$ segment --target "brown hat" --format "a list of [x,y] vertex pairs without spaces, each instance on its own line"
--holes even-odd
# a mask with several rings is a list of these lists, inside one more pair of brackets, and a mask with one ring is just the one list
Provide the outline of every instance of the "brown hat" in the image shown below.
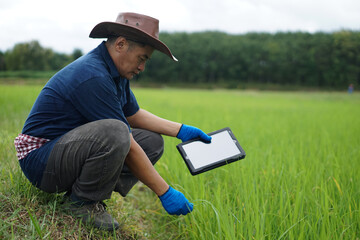
[[164,43],[159,40],[159,20],[148,16],[135,13],[120,13],[117,18],[115,22],[102,22],[96,25],[92,30],[89,37],[94,38],[106,38],[110,36],[122,36],[130,40],[143,43],[151,46],[161,52],[167,55],[175,61],[178,61],[172,54],[170,50]]

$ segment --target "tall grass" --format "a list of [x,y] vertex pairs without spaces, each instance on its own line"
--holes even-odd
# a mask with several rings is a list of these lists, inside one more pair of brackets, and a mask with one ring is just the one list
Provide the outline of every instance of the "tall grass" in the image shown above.
[[[194,213],[181,219],[171,217],[181,236],[188,239],[360,239],[360,176],[360,96],[343,93],[297,93],[214,91],[158,91],[138,90],[143,107],[164,116],[189,124],[198,126],[209,132],[227,126],[233,130],[247,154],[244,160],[192,177],[174,148],[178,141],[167,137],[165,157],[157,168],[164,177],[191,198],[195,205]],[[169,218],[164,218],[157,226],[166,226]]]
[[165,136],[165,154],[156,167],[169,184],[181,191],[194,203],[194,210],[190,215],[177,217],[167,215],[156,196],[141,185],[131,192],[130,196],[123,199],[114,193],[111,200],[107,201],[110,211],[122,224],[121,230],[114,233],[105,233],[84,225],[59,210],[61,195],[52,195],[44,193],[31,186],[22,174],[17,162],[12,142],[22,125],[41,87],[37,86],[12,86],[0,85],[0,182],[0,239],[35,239],[39,238],[94,239],[110,238],[127,239],[360,239],[360,179],[359,175],[360,163],[360,94],[304,92],[291,93],[236,91],[216,91],[157,89],[134,89],[140,106],[162,117],[199,127],[208,132],[229,126],[248,155],[245,159],[196,176],[190,174],[175,147],[179,140]]

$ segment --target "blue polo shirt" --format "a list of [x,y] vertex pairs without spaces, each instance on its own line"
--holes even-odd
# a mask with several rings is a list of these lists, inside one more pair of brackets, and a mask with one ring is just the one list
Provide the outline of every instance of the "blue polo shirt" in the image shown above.
[[120,76],[109,54],[104,41],[95,49],[65,67],[51,78],[39,94],[25,123],[22,133],[33,136],[51,140],[38,149],[29,153],[24,159],[20,160],[20,165],[27,178],[36,186],[40,186],[43,173],[50,153],[57,140],[63,135],[69,131],[75,128],[90,122],[102,119],[118,119],[122,121],[130,127],[126,118],[136,113],[139,109],[136,99],[129,86],[129,81]]

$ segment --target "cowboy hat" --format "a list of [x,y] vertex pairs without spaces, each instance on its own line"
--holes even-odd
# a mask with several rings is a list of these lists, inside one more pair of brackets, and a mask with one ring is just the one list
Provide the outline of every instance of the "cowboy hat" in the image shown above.
[[164,43],[159,40],[159,20],[145,15],[135,13],[131,13],[120,13],[117,18],[115,22],[102,22],[96,25],[92,30],[89,37],[94,38],[106,38],[110,36],[122,36],[130,40],[143,43],[151,46],[155,49],[165,54],[175,61],[178,61],[172,54],[170,50]]

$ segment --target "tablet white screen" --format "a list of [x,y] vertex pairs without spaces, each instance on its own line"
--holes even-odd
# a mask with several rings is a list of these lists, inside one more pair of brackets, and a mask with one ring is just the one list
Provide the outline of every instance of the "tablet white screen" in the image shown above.
[[230,157],[237,155],[241,153],[228,131],[224,131],[211,135],[212,139],[211,143],[205,143],[201,141],[196,141],[182,146],[185,152],[188,158],[191,162],[194,168],[197,169]]

